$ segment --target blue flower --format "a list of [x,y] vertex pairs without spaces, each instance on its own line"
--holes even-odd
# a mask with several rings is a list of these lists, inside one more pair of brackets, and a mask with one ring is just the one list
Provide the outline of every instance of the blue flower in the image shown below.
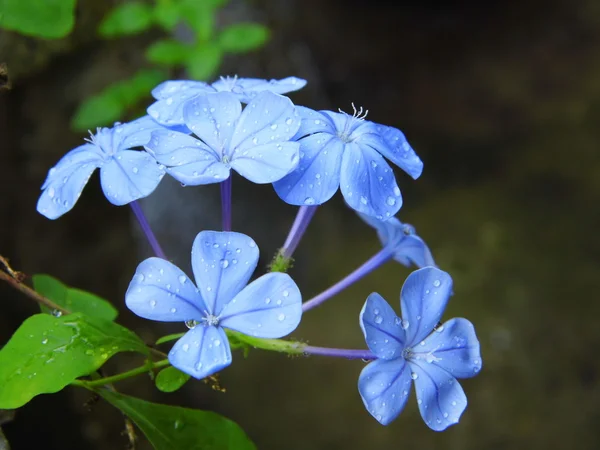
[[296,168],[299,158],[299,143],[289,141],[301,125],[294,104],[286,97],[266,91],[257,95],[243,110],[239,99],[229,91],[198,96],[184,105],[183,112],[185,124],[197,138],[182,133],[165,130],[155,131],[146,147],[160,163],[165,165],[169,174],[182,183],[188,185],[197,185],[221,182],[229,177],[231,168],[255,183],[271,183],[280,179]]
[[303,122],[296,136],[301,145],[300,149],[301,159],[297,169],[288,176],[274,184],[275,189],[280,197],[287,203],[295,205],[319,205],[330,199],[340,187],[345,200],[355,210],[382,220],[392,217],[401,208],[402,200],[393,171],[383,157],[385,157],[408,173],[414,179],[418,178],[422,171],[423,164],[399,130],[364,120],[362,108],[351,115],[326,111],[315,111],[302,107],[297,107]]
[[412,225],[400,222],[397,218],[393,217],[384,221],[359,213],[359,215],[367,224],[376,229],[383,248],[388,248],[392,251],[394,259],[405,266],[409,267],[413,264],[420,268],[428,266],[436,266],[430,250],[425,242],[416,234],[416,230]]
[[360,374],[358,388],[366,408],[381,424],[387,425],[398,416],[406,404],[413,380],[421,417],[432,430],[441,431],[458,422],[467,404],[465,393],[456,379],[472,377],[481,370],[480,347],[472,324],[464,318],[453,318],[436,328],[452,292],[452,280],[448,274],[436,268],[428,267],[416,271],[409,275],[402,289],[401,296],[402,318],[398,318],[388,303],[379,294],[374,293],[369,296],[360,314],[360,322],[368,347],[379,358],[366,366]]
[[99,167],[102,189],[108,200],[115,205],[123,205],[151,194],[165,174],[164,168],[159,165],[152,156],[143,151],[130,150],[131,148],[145,145],[150,139],[152,130],[164,128],[147,116],[125,124],[117,124],[112,128],[99,128],[96,134],[92,134],[87,143],[76,148],[65,155],[49,172],[47,178],[42,187],[43,191],[37,203],[38,212],[50,219],[56,219],[70,210],[74,206],[95,169]]
[[298,90],[306,85],[306,80],[294,77],[290,77],[279,80],[269,80],[253,78],[239,78],[235,77],[222,77],[211,85],[200,81],[183,80],[167,81],[160,84],[152,91],[152,95],[157,101],[148,108],[148,114],[161,124],[168,125],[180,125],[185,123],[183,109],[185,102],[200,94],[220,92],[232,92],[241,102],[248,103],[259,93],[265,91],[282,94]]
[[302,312],[300,291],[289,275],[281,273],[269,273],[247,285],[259,259],[259,251],[255,242],[246,235],[230,232],[203,231],[197,235],[192,248],[192,266],[196,285],[177,267],[168,261],[157,258],[148,258],[139,265],[126,293],[126,306],[139,316],[147,319],[166,322],[185,322],[190,329],[183,337],[178,340],[169,353],[169,361],[176,368],[196,378],[204,378],[228,366],[232,360],[230,348],[224,329],[226,328],[261,338],[279,338],[292,332],[300,322]]

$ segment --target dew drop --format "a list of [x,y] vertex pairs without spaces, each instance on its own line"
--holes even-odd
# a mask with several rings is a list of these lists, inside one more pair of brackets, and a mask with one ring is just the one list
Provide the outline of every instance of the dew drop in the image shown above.
[[413,380],[417,380],[418,378],[418,374],[414,372],[412,372],[411,375],[411,377]]
[[185,322],[186,327],[189,329],[193,329],[197,326],[198,322],[194,320],[189,320]]
[[434,280],[433,282],[433,286],[437,288],[438,286],[439,288],[441,284],[440,280]]
[[315,199],[311,197],[307,197],[306,199],[305,197],[304,203],[307,205],[311,205],[315,204]]
[[375,315],[374,322],[377,324],[381,324],[383,320],[382,316],[378,315],[376,317]]
[[285,314],[279,314],[277,318],[278,318],[279,321],[283,321],[285,318],[286,317]]
[[222,259],[220,263],[222,268],[224,269],[228,267],[229,265],[229,261],[225,259]]
[[396,199],[390,196],[389,196],[386,201],[386,203],[390,206],[394,206],[396,203]]
[[368,199],[364,196],[361,196],[360,199],[361,203],[365,205],[368,203]]
[[178,278],[179,282],[182,284],[184,284],[185,283],[187,278],[183,275],[180,275]]
[[410,324],[408,320],[402,320],[401,323],[401,325],[404,330],[408,329]]

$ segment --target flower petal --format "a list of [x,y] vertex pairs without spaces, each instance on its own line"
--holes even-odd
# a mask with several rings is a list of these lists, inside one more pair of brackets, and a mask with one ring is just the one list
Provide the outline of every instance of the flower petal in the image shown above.
[[119,152],[101,167],[101,182],[104,193],[108,200],[115,205],[123,205],[147,196],[153,192],[165,174],[164,168],[158,164],[152,156],[144,151],[125,150]]
[[432,364],[425,365],[411,361],[409,364],[415,384],[415,389],[417,397],[417,401],[421,415],[426,424],[434,431],[441,431],[458,422],[460,417],[467,405],[466,395],[457,380],[450,374],[444,370]]
[[296,110],[301,118],[301,124],[296,136],[298,138],[312,134],[319,133],[324,133],[329,134],[332,136],[337,136],[337,131],[335,125],[329,116],[320,111],[316,111],[302,106],[296,106]]
[[383,425],[388,425],[401,413],[405,406],[410,393],[410,387],[412,382],[410,369],[403,357],[391,360],[377,359],[364,367],[359,376],[358,389],[367,410]]
[[342,192],[348,205],[357,211],[377,218],[381,220],[389,218],[396,214],[402,204],[402,198],[392,170],[380,154],[368,146],[361,147],[353,142],[345,145],[345,149],[342,160],[340,183]]
[[335,137],[325,133],[317,133],[306,137],[300,140],[300,160],[297,168],[291,173],[282,179],[273,184],[278,195],[287,203],[295,205],[319,205],[330,199],[339,188],[340,178],[341,159],[344,145],[342,141]]
[[152,94],[158,101],[152,104],[147,110],[149,115],[160,124],[171,126],[184,124],[183,107],[186,101],[198,95],[215,91],[211,86],[203,82],[186,80],[176,80],[174,81],[167,81],[160,84],[152,91]]
[[259,256],[259,250],[255,242],[249,237],[241,233],[231,232],[202,231],[195,238],[192,249],[192,266],[196,281],[207,307],[208,312],[216,316],[220,315],[222,307],[235,297],[246,285],[256,267]]
[[425,242],[417,235],[413,226],[405,223],[400,222],[397,218],[393,217],[386,220],[378,220],[374,217],[359,213],[360,218],[376,230],[383,247],[390,247],[394,252],[394,259],[404,265],[408,267],[413,264],[420,268],[427,266],[436,266],[432,254]]
[[468,378],[478,374],[482,366],[480,347],[473,325],[468,320],[461,318],[453,318],[442,325],[419,345],[414,348],[413,358],[417,361],[422,361],[436,365],[447,371],[456,378]]
[[236,122],[240,116],[241,112],[241,103],[232,93],[226,92],[220,92],[198,96],[185,104],[183,113],[186,126],[207,145],[214,150],[219,159],[226,155]]
[[300,119],[294,105],[289,98],[267,91],[257,95],[246,107],[240,117],[231,140],[231,148],[238,154],[258,145],[288,142],[295,135],[300,125]]
[[184,322],[190,320],[201,320],[206,307],[200,295],[191,280],[175,265],[161,258],[151,257],[140,263],[126,293],[125,299],[127,307],[137,315],[147,319],[165,322]]
[[165,100],[177,93],[192,90],[196,92],[202,91],[203,92],[215,92],[215,90],[207,83],[199,81],[189,80],[171,80],[160,83],[150,92],[154,98],[158,100]]
[[394,253],[394,259],[404,265],[408,267],[413,264],[420,268],[428,266],[436,266],[436,265],[430,250],[424,241],[418,235],[407,235],[401,240]]
[[143,146],[147,144],[150,140],[152,132],[156,130],[162,130],[165,128],[150,117],[147,115],[131,122],[116,125],[112,131],[113,133],[113,139],[119,143],[112,146],[117,151],[127,150],[134,147]]
[[171,364],[178,369],[198,379],[201,379],[214,374],[231,364],[232,358],[229,343],[226,335],[224,331],[221,327],[198,325],[191,329],[180,339],[175,344],[169,353],[168,358]]
[[280,180],[296,168],[299,161],[299,142],[286,142],[276,143],[254,146],[242,151],[236,150],[230,163],[231,167],[244,177],[253,182],[260,184],[271,183]]
[[215,152],[199,140],[186,134],[164,130],[152,132],[152,138],[146,147],[151,152],[158,162],[165,165],[169,174],[182,183],[188,185],[198,185],[216,183],[228,178],[230,174],[229,168],[219,160]]
[[403,324],[407,337],[406,343],[407,347],[413,347],[430,334],[434,327],[440,320],[452,292],[452,279],[447,273],[433,267],[425,267],[411,273],[407,278],[401,290],[401,305]]
[[251,101],[259,92],[268,91],[279,94],[283,94],[301,89],[307,84],[306,80],[295,77],[289,77],[279,80],[273,79],[269,80],[254,78],[249,78],[221,79],[213,83],[213,87],[218,90],[230,90],[237,95],[241,101],[247,103]]
[[412,148],[408,143],[403,133],[396,128],[382,125],[371,122],[365,122],[356,132],[360,134],[355,141],[361,145],[367,145],[376,150],[415,179],[421,175],[423,168],[423,163]]
[[84,188],[95,169],[102,165],[103,159],[94,145],[86,144],[76,148],[65,155],[50,171],[42,187],[43,191],[37,203],[37,211],[50,219],[56,219],[70,210],[78,200]]
[[361,311],[359,318],[361,328],[365,337],[366,342],[369,348],[377,357],[388,360],[400,357],[404,347],[405,335],[401,321],[396,315],[394,311],[381,295],[377,293],[371,293]]
[[246,287],[223,308],[220,324],[225,327],[253,336],[264,338],[280,338],[292,332],[300,323],[302,312],[302,298],[298,287],[289,275],[281,273],[270,273],[260,277]]

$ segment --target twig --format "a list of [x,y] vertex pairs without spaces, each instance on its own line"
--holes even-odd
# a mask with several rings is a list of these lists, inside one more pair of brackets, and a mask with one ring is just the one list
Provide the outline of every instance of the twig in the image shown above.
[[10,267],[6,258],[0,256],[0,262],[4,267],[4,271],[0,270],[0,280],[5,281],[13,287],[26,295],[38,303],[51,309],[59,311],[63,314],[70,314],[71,312],[67,309],[57,304],[51,300],[41,295],[31,288],[22,282],[25,276],[23,273],[15,271]]

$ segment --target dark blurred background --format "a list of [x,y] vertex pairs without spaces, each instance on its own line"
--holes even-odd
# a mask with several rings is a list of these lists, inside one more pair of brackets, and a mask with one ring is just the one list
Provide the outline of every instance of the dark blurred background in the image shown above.
[[[246,359],[234,353],[234,364],[220,375],[228,393],[216,393],[200,382],[190,382],[177,394],[162,394],[144,377],[119,384],[121,391],[159,402],[216,410],[240,423],[260,449],[318,450],[323,449],[600,449],[600,359],[593,353],[600,345],[598,282],[600,278],[600,6],[598,0],[495,1],[257,0],[231,2],[219,20],[258,20],[272,28],[272,40],[261,52],[226,59],[221,73],[274,78],[296,75],[310,81],[305,89],[292,95],[294,102],[314,108],[349,110],[351,101],[370,110],[368,119],[401,128],[426,165],[422,177],[416,181],[397,171],[405,203],[398,217],[413,224],[430,246],[438,264],[455,278],[455,293],[445,317],[464,316],[474,322],[481,342],[484,367],[478,378],[462,381],[470,403],[459,424],[440,434],[429,430],[421,420],[413,396],[402,416],[384,428],[365,411],[355,385],[364,362],[310,358],[289,358],[256,350]],[[182,326],[145,322],[124,309],[123,295],[139,260],[150,255],[128,208],[113,207],[103,197],[96,174],[73,210],[55,222],[47,220],[34,210],[46,172],[65,152],[80,144],[82,135],[69,131],[69,120],[79,101],[113,81],[134,73],[143,62],[141,52],[149,37],[100,41],[92,31],[113,1],[80,0],[75,33],[63,40],[41,41],[0,30],[0,61],[7,61],[13,88],[0,93],[0,254],[9,257],[14,267],[29,274],[44,272],[112,300],[121,311],[120,322],[133,328],[149,342],[167,332],[182,331]],[[70,387],[58,395],[37,397],[3,428],[13,448],[116,449],[127,447],[120,413],[101,403],[86,408],[87,394]],[[378,250],[377,236],[344,205],[339,194],[315,215],[291,273],[308,299],[352,270]],[[167,178],[143,204],[168,255],[180,266],[188,269],[190,245],[197,231],[219,226],[218,187],[183,188]],[[397,308],[399,290],[410,270],[392,262],[326,304],[307,314],[294,336],[318,345],[364,348],[357,316],[368,293],[378,291]],[[234,181],[234,229],[253,235],[261,250],[261,269],[283,242],[296,210],[280,201],[270,186],[254,186],[237,176]],[[0,342],[4,342],[37,306],[1,284]],[[133,363],[121,355],[111,363],[110,370],[129,368]]]

